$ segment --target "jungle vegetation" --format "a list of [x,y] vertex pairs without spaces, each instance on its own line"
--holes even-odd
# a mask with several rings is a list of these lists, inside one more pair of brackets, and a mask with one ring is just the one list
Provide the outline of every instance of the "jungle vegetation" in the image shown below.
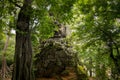
[[58,31],[59,27],[57,26],[62,25],[66,26],[67,30],[67,35],[66,39],[70,44],[77,55],[78,60],[77,61],[78,68],[88,76],[88,78],[92,78],[96,80],[119,80],[120,78],[120,9],[120,0],[0,0],[0,70],[1,80],[5,80],[6,76],[9,75],[9,68],[11,64],[15,64],[14,65],[13,71],[11,75],[12,80],[33,80],[34,74],[33,63],[35,54],[40,52],[39,51],[40,41],[44,41],[48,39],[53,36],[54,36],[55,31]]

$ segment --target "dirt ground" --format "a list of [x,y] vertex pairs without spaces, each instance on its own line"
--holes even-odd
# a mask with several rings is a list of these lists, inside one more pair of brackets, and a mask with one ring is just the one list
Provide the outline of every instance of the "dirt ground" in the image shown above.
[[[77,80],[77,78],[76,74],[73,69],[69,68],[68,71],[69,69],[69,74],[67,75],[54,76],[51,78],[36,78],[36,80]],[[5,80],[12,80],[10,78],[6,78]]]
[[56,76],[52,78],[38,78],[35,80],[77,80],[77,77],[75,72],[73,72],[75,71],[69,68],[68,71],[69,69],[69,75],[56,77]]

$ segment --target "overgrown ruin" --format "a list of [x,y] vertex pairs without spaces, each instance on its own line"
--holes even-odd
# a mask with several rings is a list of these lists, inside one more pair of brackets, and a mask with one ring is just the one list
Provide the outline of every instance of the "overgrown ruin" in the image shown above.
[[[72,49],[72,48],[68,42],[68,40],[67,42],[64,38],[66,37],[66,27],[58,27],[61,28],[57,31],[55,31],[55,33],[53,37],[45,41],[41,42],[40,47],[40,53],[35,56],[36,60],[35,59],[35,64],[36,72],[35,72],[37,77],[51,77],[57,75],[62,75],[63,72],[69,67],[74,67],[75,65],[74,59],[75,55]],[[73,69],[74,71],[74,68]],[[68,73],[69,75],[69,72]]]

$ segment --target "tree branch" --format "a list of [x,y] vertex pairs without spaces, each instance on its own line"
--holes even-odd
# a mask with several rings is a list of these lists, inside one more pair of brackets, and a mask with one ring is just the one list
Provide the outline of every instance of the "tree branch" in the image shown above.
[[13,0],[7,0],[10,2],[16,6],[16,7],[21,8],[23,7],[19,5],[18,6],[17,2],[11,1]]

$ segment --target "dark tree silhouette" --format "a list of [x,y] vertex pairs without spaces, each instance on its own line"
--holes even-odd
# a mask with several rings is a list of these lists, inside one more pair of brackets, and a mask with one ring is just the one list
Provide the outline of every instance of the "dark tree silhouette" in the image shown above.
[[31,80],[32,78],[31,72],[32,60],[32,49],[31,45],[30,32],[31,34],[29,26],[30,18],[31,2],[31,0],[24,0],[23,6],[22,6],[20,11],[18,15],[18,18],[16,28],[16,39],[15,54],[15,61],[13,75],[12,80]]

